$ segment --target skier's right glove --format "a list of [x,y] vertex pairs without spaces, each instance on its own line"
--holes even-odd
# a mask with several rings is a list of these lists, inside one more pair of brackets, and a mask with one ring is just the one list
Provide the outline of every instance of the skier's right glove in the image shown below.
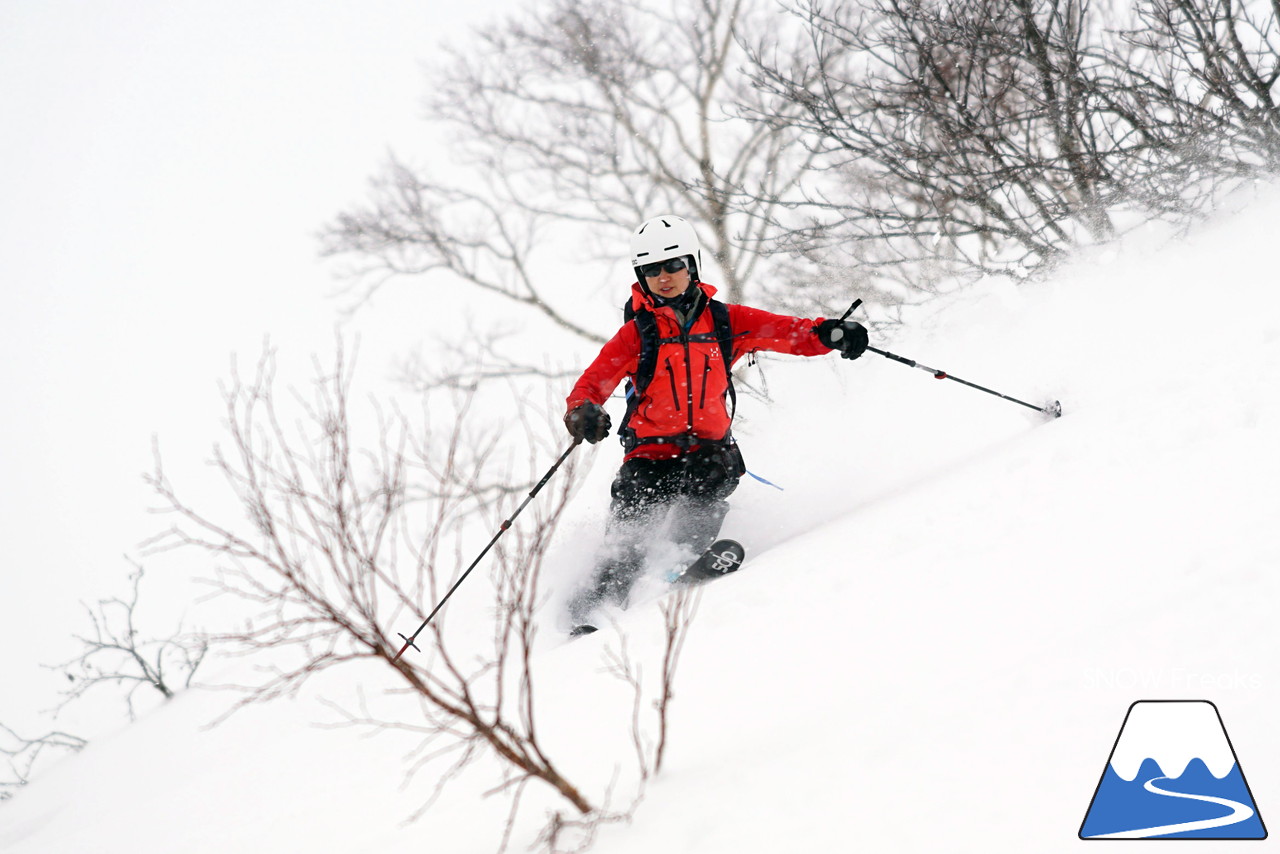
[[610,416],[602,407],[594,403],[586,402],[569,411],[564,418],[564,423],[570,435],[577,439],[586,441],[593,444],[608,436],[611,425]]
[[823,321],[817,325],[815,331],[821,343],[834,350],[839,350],[843,359],[858,359],[866,350],[869,344],[868,332],[862,324],[855,321],[832,320]]

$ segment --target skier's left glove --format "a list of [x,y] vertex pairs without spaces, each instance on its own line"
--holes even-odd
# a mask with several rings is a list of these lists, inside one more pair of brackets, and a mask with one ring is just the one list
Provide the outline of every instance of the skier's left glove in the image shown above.
[[608,435],[611,424],[610,416],[602,407],[594,403],[586,402],[567,412],[564,418],[564,423],[570,435],[577,439],[586,441],[593,444],[600,441]]
[[852,360],[860,357],[866,350],[869,344],[868,332],[862,324],[855,321],[825,320],[816,326],[815,331],[821,343],[834,350],[839,350],[843,358]]

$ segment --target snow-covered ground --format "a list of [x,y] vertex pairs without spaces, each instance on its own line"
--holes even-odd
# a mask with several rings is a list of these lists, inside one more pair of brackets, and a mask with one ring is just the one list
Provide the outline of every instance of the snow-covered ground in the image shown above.
[[[706,588],[680,667],[667,763],[629,822],[601,827],[595,850],[610,854],[817,851],[1058,851],[1085,844],[1075,838],[1128,706],[1138,699],[1206,699],[1217,703],[1264,821],[1280,815],[1280,678],[1275,657],[1280,558],[1280,306],[1273,250],[1280,196],[1272,192],[1176,243],[1140,237],[1082,260],[1045,285],[988,283],[931,306],[884,348],[1027,400],[1061,399],[1065,414],[1058,421],[870,354],[853,365],[834,358],[770,363],[771,407],[744,399],[740,434],[749,467],[786,491],[744,480],[724,532],[746,543],[749,563],[740,573]],[[487,764],[463,776],[418,822],[404,823],[434,783],[428,771],[403,784],[410,739],[314,726],[334,716],[314,695],[343,701],[385,685],[384,673],[356,668],[330,675],[299,698],[246,710],[213,730],[204,727],[228,702],[223,695],[189,692],[121,732],[49,768],[0,811],[0,850],[17,854],[272,852],[496,851],[509,803],[480,794],[497,781]],[[603,650],[619,638],[606,631],[567,645],[547,643],[538,654],[543,737],[597,802],[617,775],[615,806],[624,807],[633,773],[629,695],[602,667]],[[618,449],[611,441],[588,451],[595,459],[567,530],[578,533],[599,519]],[[618,625],[637,660],[657,655],[660,618],[652,604],[628,611]],[[530,790],[511,850],[525,850],[553,801]],[[567,561],[582,550],[567,542],[558,547]]]

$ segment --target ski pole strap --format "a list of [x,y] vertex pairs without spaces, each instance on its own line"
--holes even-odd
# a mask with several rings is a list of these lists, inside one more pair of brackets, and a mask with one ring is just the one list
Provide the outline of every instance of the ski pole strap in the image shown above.
[[756,480],[764,484],[779,490],[780,491],[785,491],[784,488],[746,469],[746,473]]
[[841,316],[840,321],[841,322],[845,321],[857,308],[863,302],[861,298],[856,298],[847,311]]

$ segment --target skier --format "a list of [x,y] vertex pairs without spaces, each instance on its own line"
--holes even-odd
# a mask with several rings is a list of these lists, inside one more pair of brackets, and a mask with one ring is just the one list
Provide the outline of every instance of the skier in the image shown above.
[[847,359],[857,359],[868,346],[867,330],[858,322],[788,317],[715,300],[715,287],[700,281],[701,251],[694,228],[680,216],[665,215],[646,220],[631,238],[632,264],[637,278],[624,313],[625,322],[578,380],[568,398],[564,422],[571,436],[594,444],[607,436],[613,424],[603,405],[623,379],[628,378],[628,403],[618,433],[626,454],[611,487],[610,519],[602,552],[590,585],[570,600],[569,611],[573,635],[594,631],[593,614],[603,602],[624,606],[655,539],[664,539],[691,556],[698,556],[715,540],[729,508],[727,500],[747,469],[731,432],[733,392],[729,370],[736,360],[759,349],[812,357],[838,350]]

